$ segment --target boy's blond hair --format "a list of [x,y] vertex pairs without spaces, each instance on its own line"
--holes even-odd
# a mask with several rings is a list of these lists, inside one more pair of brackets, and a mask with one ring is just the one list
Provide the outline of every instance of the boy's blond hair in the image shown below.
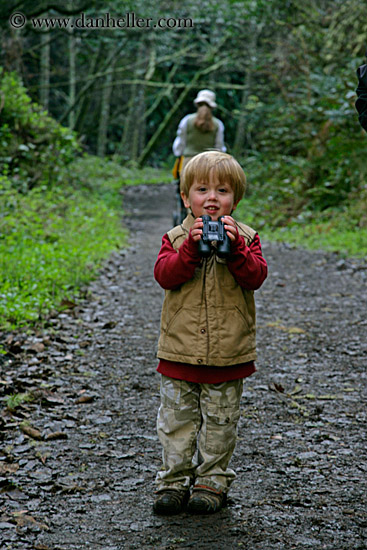
[[209,173],[213,170],[219,181],[228,183],[231,187],[234,193],[234,203],[240,201],[245,193],[246,185],[246,177],[244,171],[236,160],[229,154],[217,151],[207,151],[194,156],[186,165],[181,175],[180,190],[188,197],[191,186],[195,180],[199,182],[207,180]]

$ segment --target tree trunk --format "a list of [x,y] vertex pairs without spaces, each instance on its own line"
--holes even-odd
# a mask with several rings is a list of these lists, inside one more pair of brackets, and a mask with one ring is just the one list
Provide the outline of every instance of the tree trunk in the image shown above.
[[140,85],[138,92],[136,100],[135,115],[135,124],[133,129],[132,136],[131,152],[130,157],[132,161],[136,162],[138,158],[143,132],[144,134],[145,122],[144,116],[145,104],[145,87]]
[[110,66],[111,70],[106,76],[105,85],[102,91],[101,105],[99,125],[98,135],[97,150],[97,155],[100,157],[104,157],[106,150],[107,136],[109,120],[110,112],[110,101],[113,88],[113,69],[114,63]]
[[76,86],[76,58],[75,37],[73,32],[73,28],[69,28],[69,41],[68,39],[69,45],[69,106],[71,107],[68,118],[68,123],[70,128],[74,130],[75,124],[75,108]]
[[[92,90],[95,85],[97,78],[95,78],[83,86],[83,87],[77,95],[76,100],[78,107],[75,118],[75,130],[81,133],[83,129],[83,124],[89,107],[93,96],[92,94]],[[94,75],[97,71],[101,61],[103,52],[102,43],[100,42],[97,49],[94,54],[90,65],[89,74]]]
[[20,80],[22,77],[22,53],[23,48],[22,33],[22,29],[14,29],[11,27],[9,33],[2,33],[1,37],[0,47],[2,59],[2,63],[5,69],[10,72],[15,70]]
[[[141,101],[141,84],[134,83],[131,88],[130,99],[128,105],[128,111],[125,118],[121,140],[117,152],[117,156],[123,155],[125,159],[131,159],[136,160],[138,156],[139,128],[138,112],[139,110],[139,101]],[[138,52],[137,57],[138,62],[135,68],[134,75],[134,80],[138,81],[144,72],[139,62],[140,60],[144,58],[144,43],[141,41]]]
[[112,56],[107,58],[103,64],[101,70],[96,70],[100,63],[102,50],[100,47],[95,55],[91,64],[91,71],[92,75],[82,89],[78,93],[74,99],[74,103],[69,105],[59,119],[60,124],[69,116],[71,111],[75,109],[80,100],[82,100],[76,119],[75,128],[80,132],[82,127],[84,118],[87,110],[91,102],[92,97],[91,90],[102,75],[105,79],[110,71],[109,69],[110,65],[114,58],[118,59],[118,56],[125,46],[125,42],[123,42],[116,52],[115,50]]
[[245,135],[246,115],[246,107],[248,99],[251,79],[251,73],[248,69],[244,78],[244,87],[242,93],[240,108],[240,117],[237,124],[235,138],[233,148],[233,155],[238,158],[244,151],[244,139]]
[[258,36],[263,26],[260,27],[252,29],[249,50],[252,53],[250,62],[245,73],[243,83],[244,87],[242,93],[240,108],[240,117],[237,125],[233,148],[233,156],[238,157],[244,153],[244,149],[246,122],[246,108],[251,89],[252,77],[252,71],[255,64],[256,66],[256,47]]
[[39,96],[40,104],[44,107],[45,111],[49,109],[50,80],[50,37],[48,33],[42,32],[41,35],[41,48],[40,71],[40,89]]

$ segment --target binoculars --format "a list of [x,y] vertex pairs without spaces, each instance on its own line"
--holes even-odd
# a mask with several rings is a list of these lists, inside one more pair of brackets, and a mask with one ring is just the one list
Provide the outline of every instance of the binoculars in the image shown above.
[[225,258],[230,255],[230,240],[224,228],[224,224],[221,216],[217,221],[213,221],[209,215],[202,216],[203,226],[203,231],[202,236],[198,244],[199,255],[205,258],[210,256],[213,247],[212,242],[217,241],[216,252],[218,257]]

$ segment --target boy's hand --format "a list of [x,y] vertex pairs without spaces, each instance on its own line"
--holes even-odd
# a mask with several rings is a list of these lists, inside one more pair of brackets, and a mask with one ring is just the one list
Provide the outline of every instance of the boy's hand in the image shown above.
[[196,242],[200,240],[202,235],[203,222],[201,218],[196,218],[194,223],[191,229],[191,235],[194,241]]
[[224,216],[223,215],[222,220],[224,224],[224,228],[229,238],[232,242],[236,240],[238,236],[238,232],[237,227],[234,220],[231,216]]
[[[222,220],[224,223],[224,227],[229,238],[232,242],[236,240],[238,235],[238,231],[234,219],[230,216],[222,216]],[[196,219],[191,229],[191,235],[195,243],[201,239],[202,233],[203,223],[201,218],[196,218]]]

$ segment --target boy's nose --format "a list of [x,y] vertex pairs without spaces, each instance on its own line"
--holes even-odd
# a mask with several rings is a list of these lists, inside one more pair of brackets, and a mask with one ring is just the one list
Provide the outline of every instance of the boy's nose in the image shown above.
[[210,189],[209,192],[209,198],[213,199],[217,199],[216,198],[217,195],[215,190],[214,189]]

